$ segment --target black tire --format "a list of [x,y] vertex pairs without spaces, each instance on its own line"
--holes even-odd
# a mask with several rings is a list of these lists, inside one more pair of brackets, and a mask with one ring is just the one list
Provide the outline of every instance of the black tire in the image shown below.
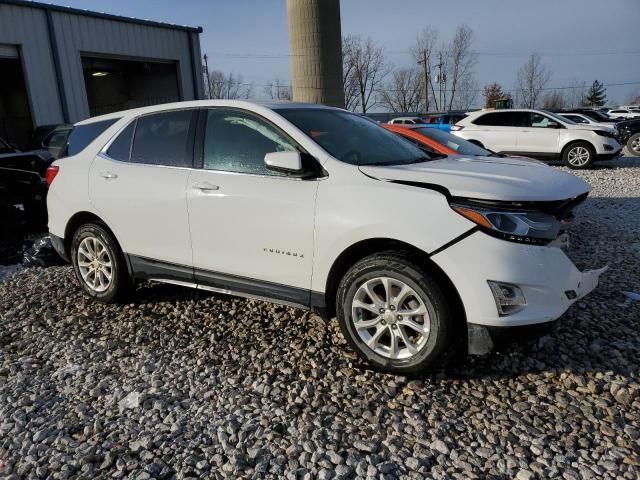
[[[71,248],[71,259],[76,277],[82,289],[91,297],[105,303],[111,303],[116,302],[126,297],[133,290],[133,282],[128,272],[125,258],[117,242],[111,233],[101,223],[89,223],[81,226],[73,233]],[[78,251],[83,240],[95,238],[102,244],[110,259],[111,273],[110,281],[104,290],[98,291],[91,287],[88,282],[84,280],[80,270],[78,259]]]
[[640,156],[640,133],[635,133],[637,134],[632,135],[627,142],[626,146],[629,154],[635,156]]
[[[384,371],[401,374],[413,374],[423,372],[431,367],[444,365],[446,354],[451,353],[453,324],[450,307],[441,289],[425,270],[411,262],[408,255],[397,251],[388,251],[366,257],[350,268],[341,281],[337,293],[336,311],[341,329],[349,344],[358,355],[376,368]],[[410,287],[423,301],[429,316],[430,324],[428,335],[424,335],[425,341],[417,352],[408,358],[399,359],[379,354],[367,345],[356,329],[353,317],[352,306],[356,294],[366,282],[371,281],[379,277],[389,277],[395,281],[399,281]],[[407,328],[394,321],[394,326],[382,321],[387,331],[383,335],[391,335],[391,328],[395,328],[396,336],[401,328],[406,339]],[[400,307],[396,313],[402,313]],[[412,320],[416,317],[404,317]],[[377,330],[378,326],[368,330]]]
[[[579,141],[569,144],[563,151],[562,157],[566,166],[572,169],[586,169],[591,168],[595,160],[596,154],[594,147],[590,143],[583,141]],[[572,159],[572,154],[585,151],[585,149],[588,156],[587,160],[582,159],[578,161]]]

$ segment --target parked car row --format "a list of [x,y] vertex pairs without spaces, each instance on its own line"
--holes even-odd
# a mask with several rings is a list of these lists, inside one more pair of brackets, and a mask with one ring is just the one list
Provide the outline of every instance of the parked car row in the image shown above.
[[[47,187],[45,178],[47,169],[55,159],[60,156],[73,126],[66,125],[47,125],[36,128],[33,133],[30,143],[25,152],[0,137],[0,209],[3,213],[3,232],[41,231],[46,230],[47,222],[46,197]],[[5,240],[4,236],[0,236],[0,242]]]
[[562,158],[568,167],[579,169],[590,168],[596,160],[606,160],[616,158],[621,154],[622,148],[616,137],[616,132],[613,127],[592,125],[587,123],[576,123],[568,118],[548,111],[528,109],[510,109],[508,110],[480,111],[472,112],[451,128],[453,133],[475,144],[499,153],[523,155],[539,158]]
[[[439,130],[419,127],[378,126],[375,122],[345,110],[297,103],[262,105],[241,101],[196,101],[141,108],[94,118],[75,124],[67,144],[68,157],[56,161],[47,169],[49,228],[55,250],[71,262],[80,287],[91,297],[102,302],[116,301],[131,291],[136,279],[146,279],[223,293],[260,298],[315,310],[329,318],[336,316],[350,347],[376,368],[406,374],[439,364],[459,349],[480,354],[491,350],[491,329],[550,322],[596,287],[601,270],[580,272],[560,249],[575,208],[587,197],[590,185],[575,176],[535,161],[501,157]],[[437,138],[429,151],[399,137],[413,135]]]
[[430,115],[423,117],[399,117],[392,119],[387,123],[390,125],[419,125],[430,128],[434,128],[449,132],[452,126],[458,121],[465,117],[466,114],[462,112],[450,112],[442,114]]

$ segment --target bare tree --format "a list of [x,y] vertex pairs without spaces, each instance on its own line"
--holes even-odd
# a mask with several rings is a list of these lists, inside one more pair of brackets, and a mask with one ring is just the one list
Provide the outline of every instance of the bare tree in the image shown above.
[[640,104],[640,88],[636,88],[636,89],[629,93],[628,95],[625,103],[628,105],[636,105]]
[[469,75],[464,75],[459,81],[457,91],[452,104],[450,104],[450,108],[458,110],[467,110],[475,104],[480,92],[479,83],[475,76]]
[[247,99],[251,97],[252,91],[252,85],[243,82],[243,78],[242,75],[234,75],[232,72],[227,75],[223,72],[219,70],[214,70],[209,74],[210,98],[215,99]]
[[536,53],[532,53],[525,64],[518,70],[516,83],[517,95],[520,106],[527,108],[534,108],[538,105],[541,93],[551,77],[551,72],[542,64],[542,60],[540,55]]
[[416,68],[403,68],[392,72],[391,80],[387,84],[380,92],[380,103],[389,109],[394,112],[416,112],[421,111],[423,107],[424,87],[424,81],[422,72]]
[[[439,52],[437,50],[438,32],[431,27],[425,27],[417,37],[415,45],[410,49],[416,63],[422,64],[423,86],[424,91],[422,95],[424,103],[425,112],[429,110],[433,100],[435,103],[435,97],[434,80],[435,72],[432,71],[432,67]],[[439,107],[436,104],[436,109]]]
[[[389,68],[386,61],[383,48],[378,46],[370,37],[365,39],[359,36],[347,36],[342,43],[349,47],[343,53],[343,62],[347,68],[342,67],[345,87],[354,88],[357,94],[357,104],[349,106],[353,110],[358,109],[364,114],[378,103],[378,92],[384,79],[389,72]],[[345,100],[347,97],[347,88],[345,88]],[[345,69],[348,73],[344,74]]]
[[264,93],[268,96],[273,100],[292,101],[292,94],[291,87],[283,82],[280,78],[276,78],[274,81],[269,83],[264,86]]
[[586,96],[587,90],[586,82],[573,78],[564,92],[565,108],[574,108],[579,107],[584,105]]
[[343,66],[343,85],[345,101],[344,109],[355,111],[358,109],[359,103],[359,98],[356,78],[354,74],[355,66],[353,59],[355,55],[355,46],[358,38],[350,35],[342,38]]
[[[473,78],[473,70],[476,60],[476,56],[472,49],[473,32],[471,28],[466,25],[462,25],[457,28],[454,37],[448,47],[446,52],[447,74],[447,81],[449,94],[448,109],[451,110],[459,99],[457,97],[463,85],[467,89],[465,95],[468,96],[469,91],[469,87],[473,85],[477,90],[477,83]],[[467,97],[464,102],[457,103],[465,103],[469,101]]]
[[543,108],[548,110],[561,109],[566,108],[566,102],[565,97],[562,91],[558,90],[554,90],[545,94],[542,100],[543,102]]

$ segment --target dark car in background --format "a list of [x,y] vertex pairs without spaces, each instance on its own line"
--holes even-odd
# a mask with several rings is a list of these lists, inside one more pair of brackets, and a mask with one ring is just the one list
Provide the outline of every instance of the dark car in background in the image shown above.
[[628,152],[632,155],[636,156],[640,156],[640,118],[636,119],[625,120],[618,123],[616,125],[618,141],[623,145],[627,147]]
[[73,128],[73,125],[67,124],[52,124],[50,125],[42,125],[35,128],[32,135],[29,146],[29,150],[47,150],[52,156],[54,159],[58,159],[67,142],[69,136]]

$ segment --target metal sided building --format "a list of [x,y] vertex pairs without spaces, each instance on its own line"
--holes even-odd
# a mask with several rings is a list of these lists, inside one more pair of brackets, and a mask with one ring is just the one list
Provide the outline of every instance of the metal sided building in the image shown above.
[[34,127],[47,124],[72,123],[92,116],[136,107],[182,100],[200,99],[204,96],[199,35],[203,29],[169,24],[22,0],[0,0],[0,136],[19,146],[26,145]]

